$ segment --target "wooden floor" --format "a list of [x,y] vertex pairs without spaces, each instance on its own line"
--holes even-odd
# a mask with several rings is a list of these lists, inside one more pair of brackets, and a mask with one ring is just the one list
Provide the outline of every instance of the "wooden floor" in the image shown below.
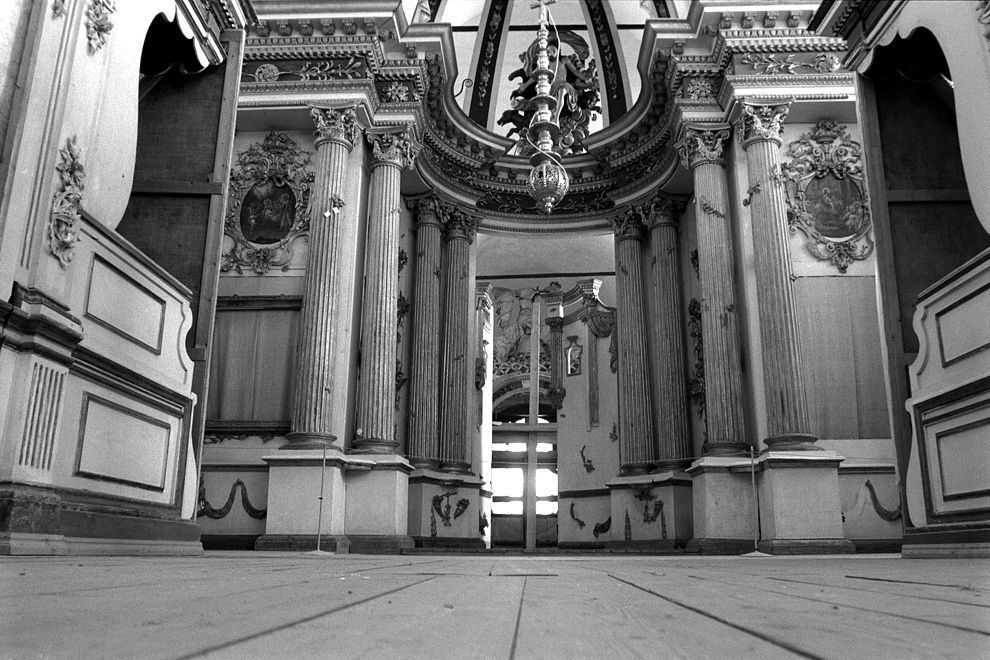
[[317,556],[298,554],[217,552],[201,558],[0,558],[0,658],[49,658],[649,658],[990,658],[990,560],[905,560],[893,555],[784,558],[697,558],[594,555],[549,557],[463,556]]

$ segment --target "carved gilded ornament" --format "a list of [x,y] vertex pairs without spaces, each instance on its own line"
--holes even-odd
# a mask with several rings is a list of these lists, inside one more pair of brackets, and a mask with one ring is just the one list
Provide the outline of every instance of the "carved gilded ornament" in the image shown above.
[[742,105],[743,112],[739,120],[744,145],[754,141],[774,141],[780,146],[783,124],[788,114],[791,100],[779,101],[744,101]]
[[874,244],[870,234],[872,225],[863,177],[862,146],[852,139],[844,127],[831,120],[818,121],[815,130],[790,143],[787,153],[792,159],[780,166],[787,195],[788,216],[791,232],[801,231],[807,236],[806,247],[815,258],[831,263],[843,274],[853,261],[866,259],[873,251]]
[[671,199],[658,194],[649,203],[646,225],[651,229],[666,225],[677,226],[677,217],[682,207]]
[[[246,270],[262,275],[276,268],[287,271],[292,260],[294,239],[309,231],[310,216],[310,186],[316,177],[308,167],[312,155],[300,148],[294,139],[284,133],[270,132],[262,143],[255,143],[239,155],[230,177],[227,214],[225,222],[225,234],[234,244],[222,255],[221,272],[234,271],[242,275]],[[335,196],[331,199],[330,212],[336,214],[343,206],[343,200]]]
[[456,207],[442,208],[441,215],[445,230],[446,239],[464,238],[471,242],[474,238],[476,234],[478,225],[480,224],[480,217],[475,216],[465,213]]
[[396,133],[374,134],[368,134],[367,138],[372,147],[373,160],[377,164],[387,164],[395,166],[401,169],[411,168],[420,149],[413,141],[407,132],[404,130]]
[[314,123],[317,145],[323,141],[334,141],[345,145],[349,150],[353,148],[357,130],[356,121],[356,114],[352,108],[325,108],[311,107],[310,112]]
[[831,73],[837,71],[840,67],[840,60],[834,53],[818,53],[815,57],[813,62],[805,62],[795,61],[796,53],[783,56],[773,53],[748,53],[741,58],[741,63],[751,66],[760,75],[789,74],[796,74],[799,69],[806,68],[811,69],[818,73]]
[[292,67],[284,69],[275,63],[265,62],[257,65],[253,71],[246,71],[242,74],[243,82],[261,84],[303,82],[318,82],[334,80],[351,80],[362,79],[370,77],[370,72],[366,58],[358,56],[348,56],[314,61],[304,61],[297,67]]
[[114,26],[110,19],[116,8],[113,0],[90,0],[85,11],[85,22],[89,54],[93,55],[105,45],[110,32]]
[[683,97],[689,100],[696,101],[716,101],[716,91],[714,81],[710,78],[702,76],[692,76],[687,79],[682,91]]
[[59,260],[61,266],[65,268],[72,259],[75,245],[80,241],[78,225],[80,218],[79,210],[84,188],[85,171],[80,159],[80,150],[76,143],[76,136],[67,139],[65,147],[59,150],[59,162],[56,166],[60,181],[59,187],[54,196],[48,229],[49,241],[49,252]]
[[685,128],[682,139],[675,145],[680,156],[682,165],[688,170],[702,164],[709,163],[722,164],[724,143],[729,138],[731,131],[727,126],[720,126],[711,128],[693,127],[689,126]]
[[434,195],[421,198],[417,203],[416,208],[416,220],[418,226],[431,225],[442,226],[440,201]]

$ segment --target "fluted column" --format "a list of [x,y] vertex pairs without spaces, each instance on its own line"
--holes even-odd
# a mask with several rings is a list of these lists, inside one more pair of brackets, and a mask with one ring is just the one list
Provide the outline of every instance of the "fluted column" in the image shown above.
[[784,184],[779,165],[778,151],[782,143],[780,136],[783,122],[789,112],[790,100],[757,101],[745,100],[739,123],[747,158],[757,285],[757,295],[764,370],[763,378],[766,402],[768,437],[765,441],[770,448],[785,449],[814,448],[815,439],[811,432],[810,419],[801,368],[801,360],[791,280],[791,268],[788,241],[789,230]]
[[411,370],[410,385],[408,459],[416,467],[435,466],[439,459],[438,431],[441,304],[440,303],[440,273],[442,225],[438,211],[436,197],[421,198],[417,205],[415,282],[414,286]]
[[[545,301],[547,309],[546,323],[550,329],[550,353],[551,363],[550,384],[548,394],[555,409],[560,411],[566,393],[563,383],[563,349],[562,336],[564,325],[563,311],[562,304],[558,301],[551,302],[549,299]],[[558,298],[562,297],[557,293]]]
[[471,469],[466,459],[467,441],[465,433],[469,411],[469,393],[465,386],[466,380],[465,369],[474,368],[468,359],[470,353],[469,314],[473,307],[474,287],[469,271],[470,247],[476,232],[478,219],[467,215],[456,209],[450,209],[445,216],[444,285],[444,306],[442,340],[440,396],[440,467],[447,471],[465,473]]
[[346,176],[346,162],[357,132],[354,110],[349,108],[337,109],[312,107],[311,113],[315,126],[318,167],[312,188],[308,259],[306,270],[291,401],[291,429],[285,449],[300,449],[320,447],[337,441],[331,430],[333,400],[331,395],[335,348],[333,326],[335,292],[337,287],[337,255],[340,231],[337,218],[345,203],[341,196]]
[[682,321],[682,300],[678,243],[677,210],[672,200],[659,196],[651,203],[647,223],[650,230],[653,261],[653,278],[656,316],[654,328],[657,354],[653,357],[657,365],[656,392],[654,398],[659,467],[663,469],[681,469],[691,462],[691,443],[687,394],[687,373],[684,349],[684,327]]
[[707,437],[702,450],[704,455],[732,455],[747,451],[742,403],[742,379],[736,301],[734,287],[734,269],[732,245],[728,222],[727,184],[722,153],[725,140],[730,136],[731,128],[726,125],[690,125],[685,127],[678,149],[684,165],[693,171],[696,213],[699,271],[702,294],[702,332],[705,366],[705,400],[707,419]]
[[656,454],[652,425],[650,382],[647,359],[648,352],[641,252],[645,211],[642,207],[635,207],[614,219],[617,304],[619,403],[620,469],[622,475],[643,474],[649,472],[656,458]]
[[365,259],[365,279],[361,334],[361,361],[354,446],[357,451],[377,453],[393,453],[398,445],[395,436],[395,391],[398,267],[398,236],[401,170],[412,165],[417,149],[405,130],[367,135],[372,148],[372,165],[369,189],[368,229]]

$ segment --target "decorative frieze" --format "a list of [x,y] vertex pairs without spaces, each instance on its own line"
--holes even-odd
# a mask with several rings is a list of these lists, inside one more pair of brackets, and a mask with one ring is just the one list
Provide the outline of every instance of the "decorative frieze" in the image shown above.
[[59,150],[59,162],[55,167],[60,179],[58,191],[54,195],[48,228],[49,252],[58,259],[63,268],[67,267],[74,255],[74,247],[80,241],[78,224],[80,220],[80,206],[84,189],[85,169],[80,159],[80,150],[74,136],[67,139],[64,148]]
[[776,53],[747,53],[739,60],[743,64],[751,66],[759,74],[764,75],[787,74],[797,74],[801,68],[811,69],[816,73],[823,74],[832,73],[840,69],[840,60],[834,53],[827,52],[815,54],[813,62],[795,61],[797,54],[793,53],[785,55]]

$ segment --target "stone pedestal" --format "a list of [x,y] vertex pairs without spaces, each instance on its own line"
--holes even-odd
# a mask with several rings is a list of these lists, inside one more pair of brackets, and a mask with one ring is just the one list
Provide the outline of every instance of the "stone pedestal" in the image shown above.
[[760,551],[773,554],[855,553],[855,545],[844,537],[839,487],[838,468],[843,458],[832,451],[809,451],[778,452],[772,451],[759,456],[757,464],[761,530]]
[[628,549],[667,550],[671,551],[685,547],[693,534],[692,486],[691,479],[682,472],[663,472],[649,475],[622,476],[611,480],[606,484],[610,492],[611,516],[611,547]]
[[345,506],[344,526],[352,553],[399,553],[402,549],[414,547],[413,539],[408,535],[408,476],[413,468],[406,459],[396,454],[348,454],[345,469],[345,484],[347,496]]
[[284,450],[275,455],[264,457],[269,466],[269,485],[265,534],[256,541],[255,549],[260,550],[316,550],[316,533],[319,517],[321,472],[323,477],[323,500],[321,533],[321,549],[329,551],[348,552],[349,544],[344,532],[345,513],[344,454],[332,448],[326,452],[325,473],[322,450]]
[[449,547],[471,549],[480,549],[486,547],[480,530],[481,500],[480,491],[483,484],[482,479],[469,475],[459,475],[427,468],[415,470],[409,477],[408,504],[408,530],[417,547]]
[[757,536],[756,501],[753,495],[753,481],[750,458],[710,456],[698,459],[686,471],[691,478],[693,486],[693,517],[694,537],[687,545],[688,549],[706,554],[739,554],[753,550]]

